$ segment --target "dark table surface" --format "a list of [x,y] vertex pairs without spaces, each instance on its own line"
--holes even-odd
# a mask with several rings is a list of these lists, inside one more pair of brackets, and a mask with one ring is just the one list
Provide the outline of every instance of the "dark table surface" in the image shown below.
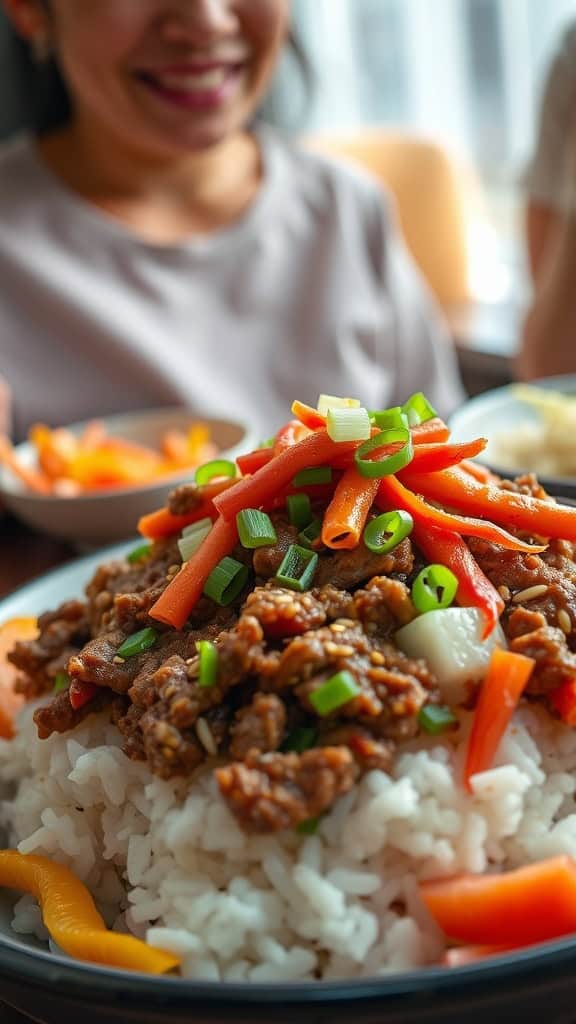
[[19,586],[55,567],[77,556],[77,552],[69,545],[36,533],[9,517],[0,518],[0,599],[6,596]]

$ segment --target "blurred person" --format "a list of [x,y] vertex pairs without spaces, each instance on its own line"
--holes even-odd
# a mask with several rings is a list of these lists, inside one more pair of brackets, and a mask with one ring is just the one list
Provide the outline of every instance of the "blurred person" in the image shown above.
[[533,299],[523,327],[522,347],[517,360],[518,375],[525,379],[576,372],[576,25],[566,31],[549,70],[542,98],[536,148],[526,176],[527,199],[525,217],[527,252],[533,285]]
[[97,0],[2,0],[31,72],[35,56],[37,76],[35,130],[0,147],[0,370],[11,392],[13,434],[19,438],[36,419],[57,424],[132,408],[181,403],[198,414],[239,417],[265,436],[284,421],[292,398],[314,402],[319,391],[359,396],[369,408],[397,404],[419,389],[446,415],[461,397],[454,356],[432,299],[406,253],[390,204],[372,178],[288,145],[256,116],[290,36],[290,0]]

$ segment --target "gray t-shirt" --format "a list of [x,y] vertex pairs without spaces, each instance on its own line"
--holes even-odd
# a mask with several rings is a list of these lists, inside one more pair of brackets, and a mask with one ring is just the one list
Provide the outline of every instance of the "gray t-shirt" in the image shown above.
[[171,404],[188,405],[195,413],[240,416],[266,437],[287,417],[294,397],[315,404],[319,392],[357,396],[371,409],[397,403],[421,389],[444,414],[462,398],[452,351],[437,311],[405,250],[389,202],[374,181],[360,172],[288,145],[267,129],[260,132],[265,171],[263,187],[247,213],[231,227],[212,235],[165,246],[144,241],[126,226],[68,190],[44,164],[30,138],[13,140],[0,148],[0,371],[11,389],[13,434],[21,438],[33,420],[60,424],[123,410]]

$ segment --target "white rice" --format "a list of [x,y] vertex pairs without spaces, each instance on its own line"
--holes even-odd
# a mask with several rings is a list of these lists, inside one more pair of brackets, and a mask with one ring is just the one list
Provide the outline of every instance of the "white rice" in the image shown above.
[[[519,712],[504,738],[493,769],[475,777],[473,797],[466,794],[460,783],[469,715],[463,715],[459,741],[431,740],[399,755],[392,778],[372,771],[325,816],[316,835],[304,838],[290,831],[271,837],[245,836],[221,800],[209,769],[190,782],[166,783],[122,754],[117,730],[95,715],[73,733],[38,742],[29,707],[21,713],[19,735],[12,743],[0,742],[0,778],[12,795],[0,805],[0,823],[21,852],[47,855],[67,865],[90,887],[108,923],[182,956],[182,973],[189,978],[237,981],[284,981],[377,975],[431,964],[441,956],[445,942],[420,901],[417,880],[467,871],[504,870],[564,852],[576,857],[576,733],[552,721],[547,714],[528,707]],[[13,928],[19,933],[47,937],[35,902],[26,895],[15,906]]]

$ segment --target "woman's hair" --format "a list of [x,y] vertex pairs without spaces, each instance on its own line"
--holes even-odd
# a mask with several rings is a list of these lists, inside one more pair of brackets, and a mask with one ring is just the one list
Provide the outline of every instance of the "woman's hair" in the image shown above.
[[[39,62],[35,59],[30,45],[18,36],[11,28],[14,59],[11,63],[17,80],[15,84],[17,92],[22,102],[22,109],[19,113],[22,125],[39,136],[51,133],[66,124],[71,114],[71,102],[67,88],[59,69],[57,60],[52,57],[45,61]],[[298,35],[292,29],[288,42],[288,49],[298,68],[306,94],[310,92],[313,81],[313,74],[311,66]]]

